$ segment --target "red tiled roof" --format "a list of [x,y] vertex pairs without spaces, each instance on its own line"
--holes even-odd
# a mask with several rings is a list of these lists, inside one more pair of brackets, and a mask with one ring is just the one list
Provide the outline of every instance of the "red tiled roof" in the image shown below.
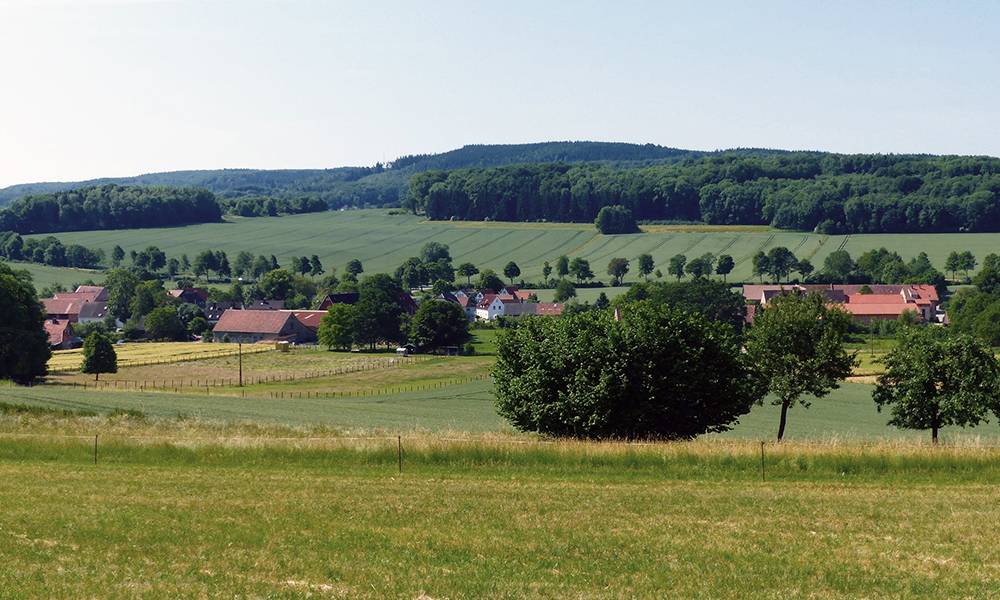
[[82,306],[84,301],[73,298],[69,299],[59,298],[53,298],[49,299],[43,299],[42,302],[48,315],[78,315]]
[[851,294],[848,298],[848,304],[906,304],[905,300],[902,294],[859,294]]
[[564,305],[561,303],[538,303],[536,306],[535,314],[549,316],[559,316],[562,314]]
[[299,321],[305,326],[313,330],[317,330],[323,317],[329,313],[327,311],[317,310],[283,310],[279,312],[291,312],[295,317]]
[[266,310],[230,310],[224,312],[213,329],[214,332],[279,334],[289,320],[294,317],[290,311]]
[[842,305],[843,309],[854,316],[899,316],[908,311],[920,312],[915,309],[913,304],[907,303],[876,304],[872,303],[866,304],[867,303],[856,304],[849,303]]
[[70,324],[71,323],[67,320],[46,319],[44,325],[46,333],[48,334],[49,344],[55,346],[62,344],[65,340]]

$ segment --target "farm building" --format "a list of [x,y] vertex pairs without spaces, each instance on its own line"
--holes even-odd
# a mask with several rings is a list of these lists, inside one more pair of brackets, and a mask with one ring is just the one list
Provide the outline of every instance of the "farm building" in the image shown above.
[[52,298],[42,299],[47,318],[72,322],[88,322],[102,320],[107,311],[107,292],[105,288],[100,286],[80,286],[73,292],[62,292],[54,294]]
[[852,284],[808,284],[787,286],[775,285],[744,285],[743,292],[747,307],[747,321],[752,322],[754,314],[774,297],[790,293],[818,293],[824,296],[831,305],[837,305],[861,322],[899,319],[904,313],[914,312],[920,320],[927,322],[941,322],[943,315],[939,312],[940,298],[934,286],[923,284],[870,285]]
[[516,317],[536,315],[541,316],[558,316],[562,314],[563,305],[559,303],[547,303],[525,302],[511,295],[500,295],[484,294],[482,299],[475,307],[475,318],[485,321],[493,321],[501,317]]
[[168,290],[168,294],[172,297],[180,300],[183,302],[196,305],[203,310],[208,302],[209,295],[207,291],[201,288],[188,287],[188,288]]
[[289,312],[293,314],[298,321],[315,333],[318,329],[323,317],[328,314],[327,311],[317,310],[284,310],[280,312]]
[[254,343],[264,341],[286,341],[296,343],[314,342],[316,338],[314,331],[300,322],[291,311],[267,310],[231,310],[224,311],[213,330],[214,340],[219,341]]
[[50,347],[54,349],[70,349],[79,347],[82,343],[80,339],[74,335],[72,324],[69,320],[47,318],[44,324],[45,330],[48,336]]

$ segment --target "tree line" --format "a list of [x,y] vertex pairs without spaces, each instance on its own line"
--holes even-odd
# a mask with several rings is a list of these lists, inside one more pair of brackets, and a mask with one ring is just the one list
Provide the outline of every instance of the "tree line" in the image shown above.
[[1000,231],[1000,158],[976,157],[892,155],[844,155],[810,152],[796,152],[759,155],[732,153],[695,158],[676,163],[637,167],[587,163],[581,164],[554,163],[428,171],[412,176],[405,206],[432,219],[592,222],[604,206],[622,206],[640,220],[697,221],[712,224],[768,224],[783,229],[814,230],[825,233]]
[[[806,408],[838,387],[857,363],[856,353],[845,348],[852,317],[819,295],[790,292],[771,301],[743,331],[743,299],[721,282],[697,279],[688,282],[639,284],[614,302],[614,307],[568,312],[560,319],[528,319],[500,331],[497,344],[498,359],[493,371],[498,411],[518,429],[550,435],[605,439],[690,439],[702,434],[726,431],[755,405],[769,403],[778,406],[777,440],[788,435],[792,408]],[[899,343],[885,357],[886,371],[878,378],[871,397],[879,411],[889,412],[889,426],[930,431],[936,444],[941,428],[949,426],[973,427],[1000,413],[1000,364],[987,344],[964,332],[911,324],[900,329]]]
[[0,231],[12,231],[20,234],[171,226],[220,221],[222,212],[214,194],[206,190],[185,188],[125,186],[109,184],[99,186],[26,197],[12,202],[7,208],[0,210]]

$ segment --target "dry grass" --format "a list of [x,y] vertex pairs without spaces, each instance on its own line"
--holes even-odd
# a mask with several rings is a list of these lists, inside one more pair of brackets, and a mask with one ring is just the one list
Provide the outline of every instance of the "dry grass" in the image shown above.
[[394,438],[351,439],[361,433],[279,427],[242,430],[193,420],[153,424],[133,417],[81,418],[79,431],[101,430],[100,461],[92,465],[90,440],[45,439],[46,428],[78,419],[39,414],[0,419],[21,418],[19,431],[44,437],[0,437],[0,479],[19,483],[0,487],[0,588],[9,597],[142,597],[559,598],[681,597],[686,598],[988,598],[1000,588],[1000,548],[990,524],[1000,519],[995,493],[1000,479],[1000,451],[981,447],[932,448],[921,444],[785,444],[767,447],[767,482],[759,481],[759,445],[717,440],[654,445],[545,441],[524,436],[410,435],[403,438],[403,472],[399,473]]
[[[236,345],[228,344],[209,344],[197,342],[145,342],[141,343],[128,343],[115,346],[119,368],[136,367],[155,362],[154,368],[161,368],[172,364],[206,360],[215,357],[235,355],[238,351]],[[82,349],[55,351],[48,364],[49,370],[55,374],[67,374],[79,371],[83,358]],[[244,355],[274,351],[273,345],[245,345],[243,351]],[[190,365],[181,365],[177,369],[185,369]]]

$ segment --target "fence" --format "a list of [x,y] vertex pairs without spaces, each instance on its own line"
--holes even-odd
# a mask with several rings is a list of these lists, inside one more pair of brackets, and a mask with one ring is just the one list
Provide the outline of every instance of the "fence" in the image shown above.
[[[120,379],[86,382],[62,382],[56,385],[65,385],[82,389],[135,391],[156,390],[175,390],[232,387],[239,386],[239,379],[235,377],[224,378],[129,380]],[[363,361],[352,361],[342,367],[324,370],[254,376],[248,375],[243,377],[243,386],[286,382],[320,378],[411,365],[423,359],[412,357],[371,358]]]
[[[126,356],[118,358],[118,366],[122,368],[152,366],[205,360],[238,356],[240,351],[236,349],[228,350],[212,351],[214,352],[200,352],[174,355],[161,359],[131,359]],[[84,359],[82,354],[67,355],[78,359],[76,366],[61,368],[51,368],[52,373],[79,372],[79,364]],[[272,346],[249,346],[242,351],[242,355],[255,354],[275,350]],[[59,354],[52,357],[60,362],[64,360]]]

